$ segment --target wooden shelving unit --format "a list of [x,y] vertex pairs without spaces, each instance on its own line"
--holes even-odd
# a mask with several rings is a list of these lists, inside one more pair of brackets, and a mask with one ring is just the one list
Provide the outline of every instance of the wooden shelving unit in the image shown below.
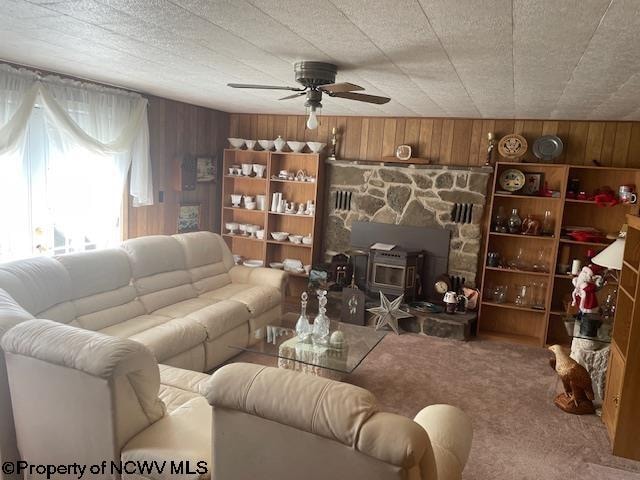
[[[521,217],[529,213],[541,220],[546,210],[551,210],[555,224],[554,236],[527,236],[520,234],[500,233],[491,231],[491,224],[485,239],[484,260],[489,251],[497,251],[506,259],[514,257],[521,247],[528,255],[527,259],[531,264],[536,259],[538,251],[543,249],[548,260],[548,273],[487,266],[483,268],[482,279],[483,293],[479,312],[478,335],[483,337],[541,346],[555,343],[568,344],[570,339],[564,326],[565,302],[573,289],[572,276],[556,272],[561,249],[569,249],[569,257],[584,259],[589,248],[597,253],[613,242],[582,242],[560,236],[563,227],[573,225],[594,227],[604,232],[613,233],[619,231],[628,213],[638,213],[638,205],[619,204],[613,207],[603,207],[592,201],[566,198],[566,189],[569,178],[579,178],[582,190],[589,192],[606,185],[616,190],[620,184],[640,184],[640,170],[623,168],[580,166],[553,164],[527,164],[499,162],[496,166],[489,218],[490,223],[501,205],[508,217],[513,208],[517,208]],[[516,168],[524,172],[543,173],[549,188],[560,192],[560,197],[539,197],[499,192],[498,180],[501,172],[509,168]],[[513,294],[509,295],[506,303],[498,304],[489,299],[485,291],[486,286],[530,284],[534,282],[544,282],[546,286],[544,310],[513,305]],[[616,285],[610,283],[598,293],[602,302]]]
[[629,226],[626,239],[618,295],[605,393],[604,397],[602,418],[611,439],[614,454],[640,461],[640,444],[638,440],[637,427],[640,423],[640,410],[637,406],[640,401],[640,303],[640,291],[640,217],[628,215],[627,222]]
[[[223,237],[234,254],[242,255],[246,259],[263,260],[265,267],[288,258],[301,260],[304,266],[319,261],[321,253],[321,225],[323,202],[322,198],[324,181],[324,157],[320,154],[225,149],[223,162],[224,172],[228,172],[229,167],[246,163],[257,163],[266,166],[265,178],[223,175],[222,231],[227,232],[225,224],[229,222],[245,223],[258,225],[265,229],[264,239],[256,239],[237,234],[231,235],[224,233]],[[315,216],[270,212],[272,195],[279,191],[289,201],[299,204],[311,200],[316,204]],[[265,210],[248,210],[242,206],[238,208],[231,206],[230,194],[237,194],[254,196],[265,195]],[[287,294],[288,300],[294,300],[306,287],[308,276],[303,273],[291,275]],[[277,241],[272,238],[271,233],[281,231],[305,236],[310,234],[314,237],[311,245],[297,244],[287,241]],[[316,177],[316,182],[304,182],[292,180],[271,179],[282,170],[296,171],[303,170],[309,175]]]

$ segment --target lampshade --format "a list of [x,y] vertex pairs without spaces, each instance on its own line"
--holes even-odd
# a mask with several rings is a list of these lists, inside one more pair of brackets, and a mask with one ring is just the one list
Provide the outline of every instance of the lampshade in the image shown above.
[[602,266],[609,269],[622,270],[624,248],[625,244],[625,238],[621,238],[619,237],[610,245],[602,251],[592,258],[592,262],[597,265]]

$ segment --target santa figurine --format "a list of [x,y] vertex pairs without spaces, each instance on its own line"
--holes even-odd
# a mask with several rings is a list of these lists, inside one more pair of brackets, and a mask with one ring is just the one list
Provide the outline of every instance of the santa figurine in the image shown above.
[[593,266],[584,266],[579,275],[572,280],[574,287],[572,294],[572,306],[578,305],[579,313],[579,319],[585,314],[590,314],[599,313],[599,308],[596,293],[603,285],[603,277],[595,274]]

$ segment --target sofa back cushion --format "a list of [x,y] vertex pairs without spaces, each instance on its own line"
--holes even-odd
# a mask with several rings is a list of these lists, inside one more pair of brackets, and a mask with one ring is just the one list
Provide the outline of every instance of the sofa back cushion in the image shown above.
[[70,301],[72,296],[71,281],[67,272],[59,262],[49,257],[36,257],[7,263],[0,265],[0,287],[9,293],[18,304],[31,314],[40,318],[45,318],[65,323],[73,321],[76,315],[74,307]]
[[[120,450],[131,438],[164,416],[165,406],[158,397],[160,377],[157,363],[149,350],[138,342],[109,336],[45,320],[28,320],[17,325],[4,335],[0,341],[5,354],[19,449],[23,459],[28,462],[59,463],[64,464],[73,460],[88,464],[119,459]],[[91,432],[92,441],[87,442],[87,432]]]
[[140,300],[148,313],[172,304],[198,296],[191,282],[191,278],[186,269],[184,253],[178,241],[170,236],[148,236],[128,240],[123,243],[121,247],[128,255],[133,278],[133,284]]
[[131,276],[131,271],[127,254],[121,249],[107,249],[63,255],[55,258],[64,266],[71,280],[72,302],[75,308],[77,317],[74,325],[91,330],[100,330],[146,313],[144,307],[137,297],[136,289],[130,284]]
[[186,267],[195,288],[199,294],[220,288],[231,283],[231,279],[228,272],[234,265],[233,257],[228,247],[220,235],[205,231],[180,234],[173,236],[182,247]]

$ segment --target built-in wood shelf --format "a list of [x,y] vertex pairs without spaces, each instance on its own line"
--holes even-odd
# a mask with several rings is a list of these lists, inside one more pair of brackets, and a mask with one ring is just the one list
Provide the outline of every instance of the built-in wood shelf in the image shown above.
[[533,199],[538,200],[550,200],[557,201],[562,199],[559,197],[550,197],[530,195],[523,195],[513,194],[498,192],[494,192],[494,197],[507,198],[511,198],[531,200]]
[[[620,208],[602,208],[593,200],[581,200],[566,197],[569,179],[577,179],[582,190],[590,194],[605,185],[640,184],[640,169],[582,165],[497,162],[493,179],[491,203],[487,217],[494,220],[499,208],[507,217],[511,208],[517,208],[522,219],[529,215],[542,222],[546,211],[550,211],[554,224],[553,236],[529,236],[518,233],[502,233],[490,231],[485,237],[483,258],[487,258],[488,252],[497,252],[502,260],[522,256],[531,266],[536,258],[542,258],[551,271],[547,273],[516,270],[505,268],[484,266],[481,285],[510,285],[508,300],[514,300],[513,288],[518,285],[546,284],[546,292],[536,291],[536,295],[544,295],[544,310],[540,310],[486,301],[480,303],[477,333],[482,336],[486,332],[498,332],[503,338],[517,341],[514,336],[523,335],[541,347],[550,343],[566,343],[570,340],[562,319],[567,315],[563,306],[574,287],[571,281],[575,276],[557,272],[559,263],[570,263],[574,259],[584,259],[587,248],[599,252],[614,242],[604,236],[619,231],[624,223],[629,223],[627,214],[639,215],[639,205],[622,204]],[[508,169],[517,169],[525,173],[543,173],[546,186],[557,193],[555,197],[531,196],[501,191],[498,178]],[[563,233],[563,228],[569,225],[592,227],[603,233],[596,241],[578,241]],[[601,305],[618,285],[614,282],[607,282],[596,294]],[[628,281],[632,275],[640,276],[640,246],[637,253],[638,263],[632,270],[626,264],[621,276]],[[619,290],[619,298],[626,300],[631,289]],[[567,256],[567,260],[560,262],[561,256]]]
[[513,343],[522,344],[532,346],[539,346],[539,340],[535,337],[531,336],[500,332],[490,331],[480,331],[479,337],[483,339],[499,341]]
[[524,274],[545,277],[547,277],[551,274],[548,272],[543,272],[524,270],[516,269],[505,267],[495,267],[485,266],[485,269],[489,271],[495,271],[505,273]]
[[276,215],[293,217],[300,218],[307,218],[312,219],[316,216],[314,215],[302,215],[291,213],[285,213],[275,212],[269,211],[268,213],[271,215]]
[[312,245],[309,245],[301,243],[294,243],[289,241],[285,241],[267,240],[266,242],[269,244],[285,245],[288,246],[293,247],[308,248],[312,248]]
[[267,178],[261,177],[255,177],[240,175],[231,175],[227,174],[223,176],[225,177],[223,178],[236,179],[246,180],[253,181],[258,181],[265,182]]
[[286,183],[301,185],[308,185],[315,186],[317,182],[310,182],[295,180],[288,180],[276,178],[271,178],[270,180],[271,182]]
[[560,238],[560,243],[577,245],[592,246],[604,247],[609,246],[611,242],[607,243],[603,242],[598,242],[580,241],[567,238]]
[[512,303],[504,302],[506,303],[499,303],[483,300],[482,303],[484,305],[495,307],[517,310],[532,312],[544,314],[546,310],[542,309],[537,309],[529,307],[516,305]]
[[554,240],[554,237],[552,236],[531,235],[517,234],[497,232],[491,231],[490,234],[492,236],[496,236],[513,237],[522,239],[523,238],[529,239],[544,240]]

